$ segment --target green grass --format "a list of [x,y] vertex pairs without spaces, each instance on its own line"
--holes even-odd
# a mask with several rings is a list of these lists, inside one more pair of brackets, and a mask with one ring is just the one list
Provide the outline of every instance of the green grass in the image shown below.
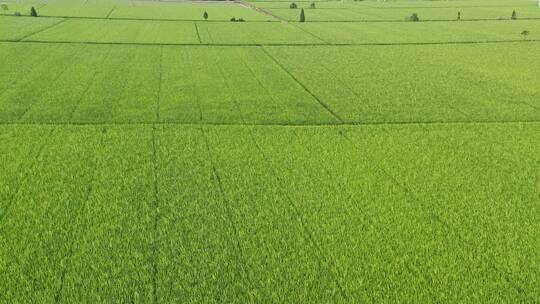
[[[234,4],[169,3],[119,0],[51,0],[40,3],[22,1],[9,4],[13,10],[37,6],[42,18],[0,16],[0,237],[0,303],[75,303],[96,302],[155,303],[535,303],[540,296],[540,234],[540,172],[540,91],[538,87],[538,20],[499,21],[355,22],[277,23],[271,16]],[[369,1],[317,1],[318,9],[305,11],[309,21],[340,20],[363,18],[398,20],[404,12],[417,11],[422,17],[446,18],[461,8],[464,16],[493,16],[516,6],[520,17],[536,3],[528,0]],[[296,15],[285,1],[260,1],[255,4]],[[245,23],[228,22],[231,16],[247,19]],[[209,11],[210,21],[201,21],[202,10]]]

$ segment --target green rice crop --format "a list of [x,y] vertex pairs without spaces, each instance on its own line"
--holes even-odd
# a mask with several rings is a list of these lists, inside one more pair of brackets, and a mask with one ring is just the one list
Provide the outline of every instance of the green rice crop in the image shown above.
[[0,40],[19,40],[24,38],[35,33],[53,26],[63,21],[63,19],[55,18],[42,18],[36,19],[21,17],[0,17]]
[[70,19],[56,26],[25,38],[26,41],[81,42],[114,43],[142,43],[151,44],[155,43],[174,44],[179,44],[186,43],[190,44],[199,43],[195,26],[193,23],[185,22],[163,21],[155,22],[151,21],[131,20],[77,19]]
[[[344,302],[354,300],[393,301],[533,301],[537,295],[537,245],[538,215],[531,211],[537,199],[538,124],[461,124],[327,127],[180,126],[176,125],[148,126],[2,126],[3,159],[12,159],[19,165],[3,162],[2,179],[17,188],[7,189],[2,209],[1,280],[3,301],[94,301],[108,297],[128,301],[188,301],[205,302],[245,300],[278,302],[326,300]],[[21,172],[14,170],[18,165],[26,169]]]
[[[277,22],[270,14],[236,3],[180,3],[116,0],[8,0],[10,11],[37,7],[40,17],[0,16],[0,303],[432,303],[536,303],[540,297],[540,212],[540,103],[538,47],[539,20],[442,21],[404,22],[404,16],[416,11],[422,19],[447,19],[461,9],[463,19],[494,18],[516,8],[518,19],[537,16],[533,0],[377,1],[317,1],[315,9],[306,9],[307,23]],[[288,9],[289,0],[252,2],[294,21],[299,10]],[[229,22],[230,17],[243,18],[249,22]],[[299,1],[299,7],[306,8],[312,1]],[[209,21],[200,20],[207,9]]]
[[132,6],[121,5],[116,7],[109,18],[157,19],[180,20],[203,20],[203,14],[206,10],[209,16],[208,21],[228,21],[233,17],[238,18],[242,18],[247,21],[266,21],[273,20],[273,18],[248,8],[235,4],[225,2],[221,4],[217,3],[211,4],[207,4],[201,3],[197,4],[193,3],[165,4],[157,4],[149,5],[145,2],[143,4]]

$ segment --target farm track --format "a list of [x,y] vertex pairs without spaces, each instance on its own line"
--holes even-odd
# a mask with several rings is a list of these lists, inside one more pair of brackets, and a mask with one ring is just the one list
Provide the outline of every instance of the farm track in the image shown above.
[[486,44],[530,43],[539,42],[540,39],[531,39],[525,40],[521,39],[507,40],[466,41],[427,42],[407,42],[385,43],[153,43],[131,42],[116,42],[66,41],[50,41],[28,40],[13,40],[5,39],[0,41],[0,43],[26,43],[49,44],[68,44],[91,45],[116,45],[139,46],[167,46],[190,47],[196,46],[215,47],[264,47],[277,46],[298,47],[321,46],[349,47],[352,46],[412,46],[435,45],[463,45]]
[[[51,15],[49,16],[40,16],[40,18],[72,19],[95,20],[133,21],[143,21],[166,22],[195,22],[218,23],[231,23],[227,20],[213,20],[191,19],[158,18],[141,18],[119,17],[103,17]],[[304,23],[411,23],[410,21],[398,19],[365,19],[363,20],[313,20],[307,21]],[[422,19],[416,23],[445,22],[456,22],[460,23],[475,22],[483,22],[487,21],[500,22],[511,21],[510,19],[482,18],[476,18],[472,19],[463,19],[459,20],[453,19]],[[291,23],[301,23],[298,21],[279,17],[279,20],[247,20],[243,23],[278,23],[282,22]],[[522,21],[525,20],[540,20],[540,18],[530,17],[522,17],[518,19]],[[21,17],[9,15],[0,15],[3,18],[21,18]],[[275,19],[277,17],[272,14]]]
[[540,120],[494,120],[490,121],[419,121],[371,122],[349,122],[327,123],[232,123],[222,122],[218,123],[208,122],[194,122],[190,123],[186,122],[56,122],[52,123],[48,122],[0,122],[0,125],[7,126],[22,126],[26,125],[33,126],[124,126],[135,126],[139,125],[150,126],[154,125],[189,126],[233,126],[241,127],[243,126],[250,127],[326,127],[355,126],[398,125],[456,125],[477,124],[481,125],[498,124],[539,124]]

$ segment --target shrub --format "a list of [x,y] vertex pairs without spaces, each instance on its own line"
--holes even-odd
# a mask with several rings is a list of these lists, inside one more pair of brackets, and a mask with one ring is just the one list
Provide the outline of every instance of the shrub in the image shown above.
[[458,11],[457,20],[461,20],[461,13],[462,12]]
[[30,16],[34,17],[38,17],[38,15],[36,9],[33,7],[31,7],[30,12]]
[[416,22],[420,20],[417,13],[413,13],[409,18],[410,21]]
[[517,18],[517,14],[515,10],[512,12],[511,18],[512,20],[516,20]]
[[237,21],[239,22],[243,22],[246,21],[242,18],[238,18]]
[[293,3],[290,4],[290,8],[292,9],[296,9],[297,8],[297,4],[293,2]]
[[205,11],[203,14],[203,17],[206,21],[208,18],[208,13]]
[[315,9],[316,7],[316,6],[315,2],[311,2],[310,7],[311,9]]
[[305,22],[305,15],[304,10],[302,7],[300,14],[300,16],[299,21],[301,22]]
[[229,20],[232,22],[236,22],[237,21],[235,17],[233,17]]
[[526,40],[528,35],[530,34],[530,32],[526,30],[525,30],[521,32],[521,36],[522,35],[524,40]]

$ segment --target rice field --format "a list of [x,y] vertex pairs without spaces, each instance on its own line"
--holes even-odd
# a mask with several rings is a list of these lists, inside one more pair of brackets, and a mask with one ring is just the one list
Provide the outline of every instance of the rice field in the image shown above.
[[[529,0],[386,1],[338,1],[296,2],[306,12],[306,23],[296,22],[299,11],[283,0],[220,3],[105,0],[6,2],[9,9],[0,12],[0,303],[73,303],[90,302],[181,303],[537,303],[540,298],[540,115],[539,60],[540,6]],[[517,20],[498,20],[497,14],[519,11]],[[413,12],[418,12],[420,22],[404,21]],[[463,21],[452,20],[454,10],[462,10]],[[40,17],[29,17],[30,6],[36,8]],[[232,17],[246,19],[242,22],[229,22]]]

